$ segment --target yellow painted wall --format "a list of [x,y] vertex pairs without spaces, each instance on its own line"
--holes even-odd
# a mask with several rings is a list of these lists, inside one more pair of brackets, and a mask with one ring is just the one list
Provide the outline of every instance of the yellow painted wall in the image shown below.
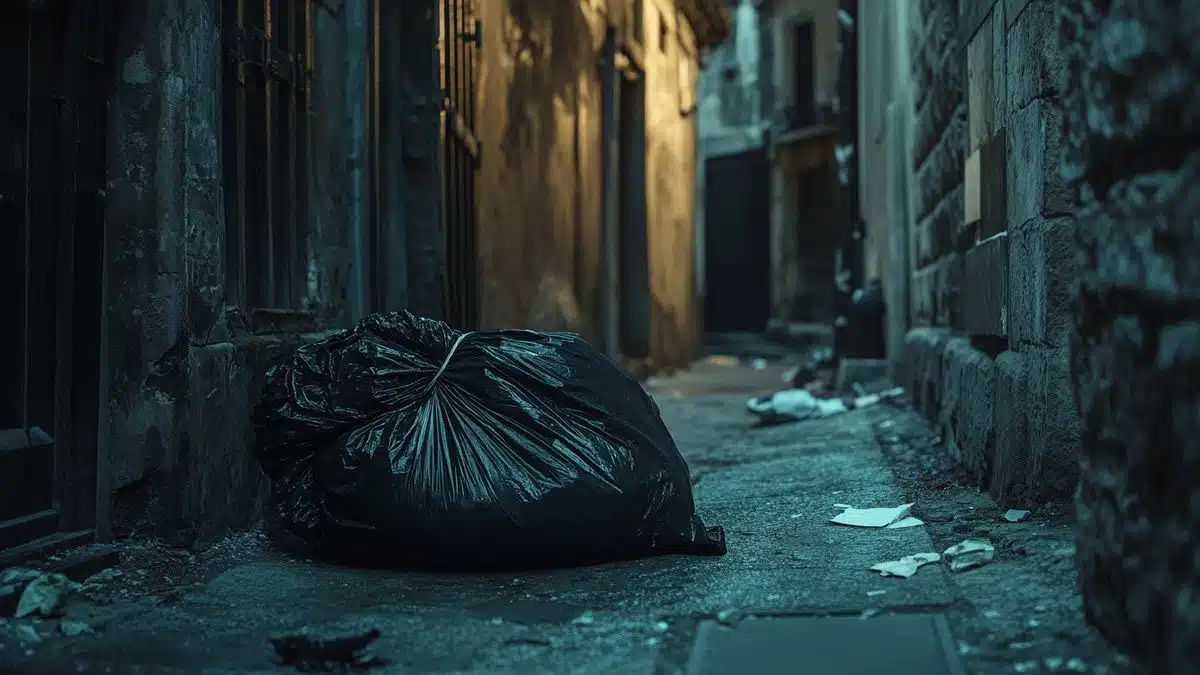
[[[594,341],[600,339],[602,283],[602,190],[600,58],[607,22],[604,2],[594,1],[489,0],[479,3],[484,35],[480,69],[479,138],[483,156],[479,174],[479,267],[481,275],[481,322],[484,328],[517,327],[575,331]],[[681,113],[681,104],[694,92],[696,67],[680,69],[679,58],[695,59],[694,38],[686,21],[679,20],[672,2],[648,0],[644,3],[647,149],[647,210],[652,301],[652,357],[657,366],[682,366],[694,355],[696,341],[693,225],[695,156],[694,117]],[[659,20],[666,29],[660,47]]]

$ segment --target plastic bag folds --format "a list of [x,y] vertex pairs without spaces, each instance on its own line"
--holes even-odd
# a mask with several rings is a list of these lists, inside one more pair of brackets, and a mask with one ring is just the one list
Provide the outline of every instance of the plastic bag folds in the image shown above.
[[695,512],[689,471],[653,401],[636,381],[574,334],[516,330],[458,332],[442,322],[405,313],[371,314],[351,329],[299,348],[290,362],[273,367],[254,415],[256,456],[272,484],[270,523],[315,554],[361,564],[447,568],[531,568],[589,564],[671,553],[721,555],[726,551],[723,530],[705,526]]

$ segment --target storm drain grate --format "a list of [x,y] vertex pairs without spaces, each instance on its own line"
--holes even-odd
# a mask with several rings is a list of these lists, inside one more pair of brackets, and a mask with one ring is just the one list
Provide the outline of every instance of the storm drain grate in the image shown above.
[[927,614],[896,614],[864,619],[857,617],[763,617],[746,619],[731,628],[711,620],[699,625],[687,669],[688,675],[965,675],[944,616]]

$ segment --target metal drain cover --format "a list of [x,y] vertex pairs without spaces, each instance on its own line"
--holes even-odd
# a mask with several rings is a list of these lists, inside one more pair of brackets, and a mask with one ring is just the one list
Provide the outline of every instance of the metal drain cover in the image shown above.
[[731,628],[710,620],[700,624],[687,669],[687,675],[963,675],[964,671],[944,616],[925,614],[897,614],[865,619],[857,617],[761,617],[745,619]]

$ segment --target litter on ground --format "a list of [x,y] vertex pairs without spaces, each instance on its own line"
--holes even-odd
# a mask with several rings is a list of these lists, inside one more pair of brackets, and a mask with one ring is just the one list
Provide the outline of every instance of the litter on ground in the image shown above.
[[946,549],[943,554],[944,559],[948,562],[952,571],[958,572],[982,566],[992,561],[994,557],[994,546],[989,542],[984,540],[968,539]]
[[35,615],[48,618],[61,615],[65,611],[71,584],[69,579],[65,575],[57,573],[46,573],[37,577],[26,586],[19,600],[14,618],[22,618]]
[[923,521],[909,515],[914,503],[908,503],[897,507],[857,508],[843,504],[836,504],[835,507],[844,509],[841,513],[831,519],[831,523],[856,527],[897,529],[922,525]]
[[1023,520],[1031,513],[1027,510],[1010,509],[1004,515],[1004,519],[1009,522],[1015,523]]
[[942,556],[935,552],[928,552],[908,555],[897,560],[881,562],[871,566],[869,570],[879,572],[881,576],[890,577],[908,578],[916,574],[921,566],[940,561]]

